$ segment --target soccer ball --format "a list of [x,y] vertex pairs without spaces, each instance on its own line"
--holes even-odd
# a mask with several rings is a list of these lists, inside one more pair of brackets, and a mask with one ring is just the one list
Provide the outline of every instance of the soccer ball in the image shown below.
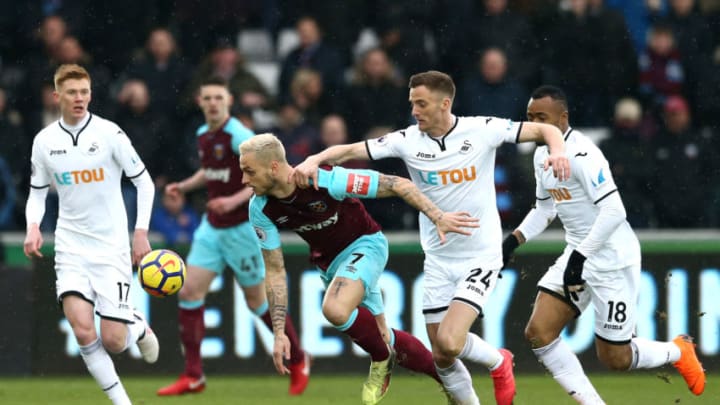
[[186,267],[181,257],[176,253],[172,251],[164,249],[159,249],[152,251],[143,257],[140,263],[138,271],[138,279],[143,289],[151,295],[158,297],[163,297],[177,293],[183,285],[186,277]]

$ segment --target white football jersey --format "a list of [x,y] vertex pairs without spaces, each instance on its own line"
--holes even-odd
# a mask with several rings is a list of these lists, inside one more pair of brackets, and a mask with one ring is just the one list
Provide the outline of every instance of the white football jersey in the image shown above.
[[423,132],[415,125],[366,142],[368,154],[372,160],[393,157],[403,158],[413,183],[444,212],[468,212],[471,216],[479,219],[480,228],[470,229],[470,237],[453,233],[447,234],[445,244],[441,245],[435,225],[421,213],[419,218],[421,242],[425,252],[444,256],[478,258],[485,268],[496,269],[502,267],[502,255],[501,251],[502,233],[500,219],[496,204],[494,180],[495,158],[496,149],[504,142],[516,143],[522,124],[503,118],[477,116],[473,117],[455,117],[455,125],[445,136],[434,138]]
[[137,177],[145,171],[145,167],[125,133],[114,123],[89,113],[77,128],[70,129],[61,121],[56,121],[39,132],[34,139],[31,160],[31,187],[38,188],[48,187],[51,183],[56,187],[59,198],[59,214],[55,235],[55,251],[92,255],[116,254],[129,251],[127,216],[121,192],[121,178],[124,171],[129,178]]
[[[596,203],[613,193],[618,192],[608,162],[599,148],[588,137],[570,127],[565,134],[566,154],[571,166],[571,178],[560,183],[553,175],[551,170],[543,171],[543,165],[549,154],[547,146],[541,146],[536,149],[533,162],[536,181],[536,196],[539,200],[552,198],[559,218],[565,230],[565,237],[569,249],[573,249],[583,241],[589,233],[600,211]],[[602,270],[613,270],[640,262],[640,247],[638,239],[627,221],[623,221],[599,250],[587,259],[586,267]]]

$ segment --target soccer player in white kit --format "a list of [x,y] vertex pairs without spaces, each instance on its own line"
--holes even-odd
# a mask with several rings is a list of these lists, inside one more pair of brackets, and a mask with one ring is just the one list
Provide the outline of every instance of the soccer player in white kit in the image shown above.
[[685,335],[678,336],[671,342],[657,342],[634,336],[641,263],[640,243],[625,218],[625,209],[604,155],[589,138],[569,126],[566,95],[555,86],[541,86],[533,92],[527,110],[528,121],[554,124],[563,132],[572,173],[569,179],[560,181],[542,170],[542,165],[548,155],[548,146],[539,146],[535,151],[533,164],[536,181],[536,204],[519,226],[503,241],[504,266],[517,246],[538,235],[558,216],[565,228],[567,245],[562,254],[539,281],[537,298],[525,334],[539,360],[551,373],[556,381],[578,402],[584,404],[604,404],[585,374],[577,357],[560,337],[561,330],[592,303],[595,313],[596,352],[601,362],[612,370],[624,370],[652,368],[672,363],[684,378],[690,390],[699,396],[705,387],[705,373],[697,357],[691,338]]
[[[132,278],[132,263],[136,263],[151,250],[147,235],[154,194],[153,182],[125,133],[114,123],[89,112],[88,105],[91,99],[90,76],[80,65],[67,64],[59,66],[54,76],[55,98],[59,103],[61,118],[38,133],[34,139],[31,160],[31,188],[26,207],[27,233],[24,245],[25,256],[42,256],[40,251],[43,241],[39,226],[43,216],[48,188],[52,182],[59,194],[59,214],[55,235],[55,261],[57,298],[79,344],[81,355],[89,371],[101,388],[116,405],[131,404],[130,400],[120,381],[108,352],[118,353],[137,343],[144,360],[151,364],[157,360],[159,352],[158,340],[142,315],[134,310],[129,294]],[[128,240],[126,211],[121,193],[121,177],[124,171],[137,188],[137,217],[131,252]],[[93,310],[100,316],[100,339],[95,327]]]
[[569,173],[569,165],[564,153],[564,145],[560,131],[551,125],[515,121],[493,117],[457,117],[450,112],[456,89],[451,77],[442,72],[428,71],[410,77],[409,101],[417,124],[375,139],[348,145],[334,146],[308,158],[294,170],[293,177],[300,187],[307,187],[309,178],[317,185],[316,173],[319,164],[339,164],[347,160],[399,157],[406,163],[412,182],[442,210],[448,212],[467,212],[471,217],[479,219],[480,228],[472,230],[470,236],[448,235],[446,242],[441,244],[433,223],[423,216],[419,216],[421,243],[425,254],[423,311],[436,367],[446,390],[459,404],[478,404],[479,400],[472,386],[471,376],[460,359],[467,359],[488,367],[493,378],[496,402],[501,405],[511,404],[516,391],[512,368],[512,354],[507,350],[494,348],[469,330],[495,286],[502,264],[502,234],[494,187],[495,150],[504,142],[542,142],[551,146],[553,153],[544,164],[545,169],[552,167],[554,176],[564,179]]

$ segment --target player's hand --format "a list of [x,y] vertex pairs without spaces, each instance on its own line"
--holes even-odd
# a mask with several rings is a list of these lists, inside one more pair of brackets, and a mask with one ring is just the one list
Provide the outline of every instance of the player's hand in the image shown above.
[[577,292],[580,292],[584,290],[584,286],[586,282],[582,277],[582,273],[586,257],[576,250],[573,250],[570,256],[564,272],[563,281],[563,287],[565,295],[568,299],[578,300]]
[[132,259],[133,265],[138,265],[143,257],[151,251],[151,247],[148,238],[148,231],[144,229],[136,229],[134,232],[132,246]]
[[164,193],[168,195],[175,198],[179,197],[179,196],[184,193],[181,191],[180,184],[179,182],[171,182],[173,183],[169,183],[165,186]]
[[275,367],[279,374],[283,375],[288,373],[289,375],[290,371],[285,365],[285,361],[290,361],[290,354],[291,344],[287,336],[283,333],[282,335],[275,335],[273,353],[273,360]]
[[236,208],[236,204],[230,196],[226,196],[224,197],[220,197],[214,198],[208,201],[206,205],[207,210],[211,211],[218,214],[225,214],[231,211]]
[[293,168],[288,177],[288,183],[295,182],[298,187],[303,188],[308,188],[311,184],[317,190],[319,189],[318,184],[318,173],[319,165],[312,157],[309,157],[303,162]]
[[520,242],[516,236],[511,232],[504,240],[502,245],[503,263],[503,268],[504,270],[513,258],[513,254],[515,250],[520,244]]
[[38,224],[31,224],[27,232],[23,247],[25,256],[32,259],[32,256],[43,257],[42,252],[41,254],[40,249],[43,244],[42,232],[41,234]]
[[553,170],[553,175],[560,181],[564,181],[570,178],[570,165],[569,161],[565,155],[557,153],[551,153],[549,157],[545,160],[544,165],[544,170],[548,170],[551,166]]
[[438,216],[434,221],[438,235],[442,244],[444,244],[446,240],[446,233],[456,233],[464,235],[469,235],[472,233],[465,228],[479,228],[479,221],[477,218],[471,217],[469,213],[465,212],[445,212]]

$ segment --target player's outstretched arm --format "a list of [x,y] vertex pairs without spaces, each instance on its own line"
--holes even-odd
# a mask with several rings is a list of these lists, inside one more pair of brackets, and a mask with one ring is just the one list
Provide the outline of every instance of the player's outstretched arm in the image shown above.
[[266,270],[266,277],[265,284],[274,336],[273,361],[277,371],[281,374],[287,374],[291,371],[285,366],[285,361],[290,359],[290,343],[285,333],[285,321],[287,313],[287,306],[288,300],[286,274],[281,247],[273,250],[262,249]]
[[206,180],[204,172],[204,169],[200,168],[191,176],[179,182],[175,182],[167,184],[165,188],[165,193],[175,196],[182,193],[186,193],[192,191],[201,187],[206,184]]
[[570,176],[571,171],[569,161],[565,155],[565,146],[562,133],[556,126],[542,123],[528,122],[524,122],[518,138],[518,142],[534,142],[547,144],[550,154],[544,164],[545,171],[552,166],[554,176],[561,181],[567,180]]
[[378,184],[378,188],[376,196],[379,198],[396,196],[401,198],[411,206],[422,212],[435,224],[441,243],[445,243],[445,234],[451,232],[458,233],[464,235],[470,235],[470,231],[466,228],[479,228],[478,219],[471,217],[469,213],[465,212],[443,212],[408,179],[402,177],[389,175],[380,174]]
[[311,182],[317,191],[318,188],[318,169],[319,165],[326,164],[334,166],[349,160],[369,160],[369,156],[366,147],[365,142],[358,142],[352,144],[332,146],[317,154],[308,157],[291,171],[288,178],[288,182],[295,182],[299,188],[306,188],[310,186]]

